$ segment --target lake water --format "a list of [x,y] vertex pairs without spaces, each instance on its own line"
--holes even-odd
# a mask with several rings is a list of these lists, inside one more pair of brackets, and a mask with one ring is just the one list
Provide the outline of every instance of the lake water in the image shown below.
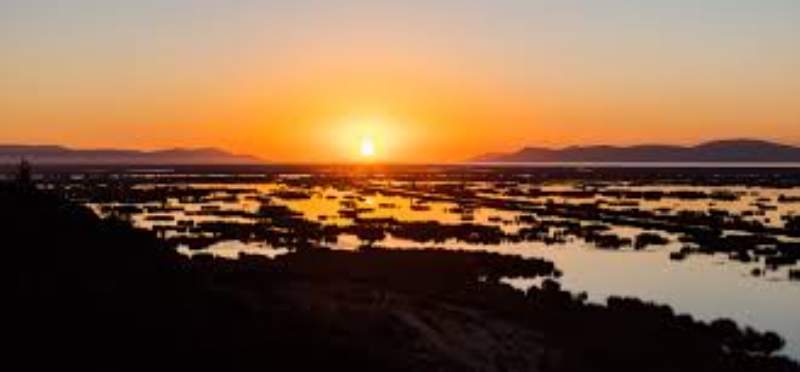
[[[556,220],[576,220],[582,227],[590,223],[568,215],[544,215],[534,212],[591,204],[611,214],[633,209],[652,212],[651,218],[670,217],[682,212],[713,213],[725,211],[739,220],[770,228],[768,235],[785,242],[798,240],[784,229],[788,217],[800,214],[800,189],[770,187],[673,185],[613,183],[592,187],[576,182],[535,184],[494,182],[409,181],[380,178],[345,182],[340,180],[314,180],[299,183],[297,176],[278,179],[274,182],[229,184],[161,183],[138,184],[136,201],[128,197],[113,201],[87,201],[101,216],[115,213],[122,207],[138,207],[129,216],[136,226],[162,231],[163,238],[203,236],[213,241],[203,250],[178,249],[187,254],[206,252],[234,259],[240,253],[273,256],[289,252],[285,249],[274,249],[264,242],[223,239],[216,241],[200,227],[205,223],[251,224],[259,222],[252,216],[262,205],[285,206],[308,221],[333,226],[349,226],[362,220],[391,218],[400,222],[433,221],[448,225],[469,224],[498,227],[504,234],[515,234],[525,227],[524,216]],[[789,271],[800,269],[797,263],[772,267],[758,256],[749,261],[733,260],[728,253],[693,254],[682,260],[671,259],[670,253],[680,252],[687,245],[676,232],[643,228],[638,221],[610,224],[609,234],[634,239],[644,232],[653,232],[668,239],[668,243],[637,250],[627,246],[616,249],[599,249],[596,244],[576,235],[554,242],[526,241],[494,243],[470,243],[449,238],[439,242],[421,242],[389,235],[373,244],[395,249],[420,247],[483,250],[552,260],[564,274],[559,280],[564,288],[574,292],[586,292],[591,301],[602,302],[609,296],[631,296],[672,306],[677,312],[690,314],[700,319],[730,318],[743,325],[777,332],[788,341],[783,353],[800,360],[800,282],[789,280]],[[366,243],[352,234],[340,234],[335,241],[322,244],[338,249],[355,249]],[[537,279],[507,278],[507,282],[521,289],[537,284]],[[153,194],[163,195],[163,199],[155,202]],[[725,231],[736,235],[742,231]],[[559,235],[557,228],[549,233]]]
[[470,166],[505,167],[520,168],[536,168],[540,167],[553,168],[582,168],[580,167],[595,168],[599,167],[606,168],[705,168],[712,169],[735,168],[800,168],[800,163],[794,162],[684,162],[484,162],[482,163],[466,163],[463,165]]

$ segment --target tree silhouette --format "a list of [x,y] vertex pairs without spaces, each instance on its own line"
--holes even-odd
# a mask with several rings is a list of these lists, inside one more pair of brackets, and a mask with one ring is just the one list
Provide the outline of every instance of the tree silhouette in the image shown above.
[[23,188],[28,188],[33,185],[32,172],[32,167],[31,163],[24,158],[22,158],[18,166],[16,178],[16,181],[19,186]]

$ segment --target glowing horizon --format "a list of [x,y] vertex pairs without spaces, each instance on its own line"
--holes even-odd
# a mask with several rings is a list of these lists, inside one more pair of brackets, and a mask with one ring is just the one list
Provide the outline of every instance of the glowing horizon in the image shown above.
[[[76,0],[60,2],[9,0],[0,4],[0,77],[5,84],[0,94],[0,143],[57,144],[80,148],[129,148],[216,147],[277,162],[375,161],[380,162],[452,162],[491,152],[510,152],[525,146],[561,147],[570,145],[664,143],[688,145],[715,139],[756,138],[800,145],[800,73],[800,49],[795,47],[800,30],[800,3],[793,1],[605,1],[586,3],[571,1],[479,1],[466,4],[456,0],[395,2],[344,0],[335,4],[304,1],[104,1]],[[364,138],[370,138],[373,156],[363,157]]]

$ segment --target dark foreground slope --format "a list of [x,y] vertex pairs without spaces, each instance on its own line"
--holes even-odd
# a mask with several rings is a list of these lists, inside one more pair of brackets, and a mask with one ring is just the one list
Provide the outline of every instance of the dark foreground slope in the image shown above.
[[498,282],[502,276],[547,276],[557,274],[551,263],[487,254],[434,251],[369,251],[350,253],[316,249],[294,253],[273,261],[249,256],[234,262],[201,256],[190,260],[175,253],[147,233],[114,221],[100,221],[89,210],[31,190],[0,186],[0,226],[2,230],[5,316],[6,363],[23,362],[21,370],[39,370],[55,366],[65,370],[166,370],[195,371],[347,369],[353,370],[618,371],[798,371],[797,364],[770,355],[782,345],[777,335],[743,331],[727,320],[705,325],[665,308],[629,299],[612,299],[607,306],[586,305],[550,281],[524,295]]

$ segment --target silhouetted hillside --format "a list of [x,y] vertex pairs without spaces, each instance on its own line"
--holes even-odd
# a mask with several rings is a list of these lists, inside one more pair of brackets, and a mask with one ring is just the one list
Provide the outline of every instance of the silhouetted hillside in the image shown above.
[[179,165],[184,164],[254,164],[263,163],[263,161],[253,156],[239,155],[233,154],[214,148],[182,149],[178,148],[174,149],[154,151],[123,150],[115,149],[103,149],[81,150],[49,145],[42,146],[22,145],[0,145],[0,164],[17,163],[22,157],[38,164],[128,164],[132,165],[165,164]]
[[800,147],[796,147],[764,141],[742,139],[744,140],[733,140],[715,141],[689,147],[653,144],[624,147],[610,146],[577,146],[555,149],[528,147],[513,153],[503,154],[488,154],[472,159],[471,162],[800,162]]

